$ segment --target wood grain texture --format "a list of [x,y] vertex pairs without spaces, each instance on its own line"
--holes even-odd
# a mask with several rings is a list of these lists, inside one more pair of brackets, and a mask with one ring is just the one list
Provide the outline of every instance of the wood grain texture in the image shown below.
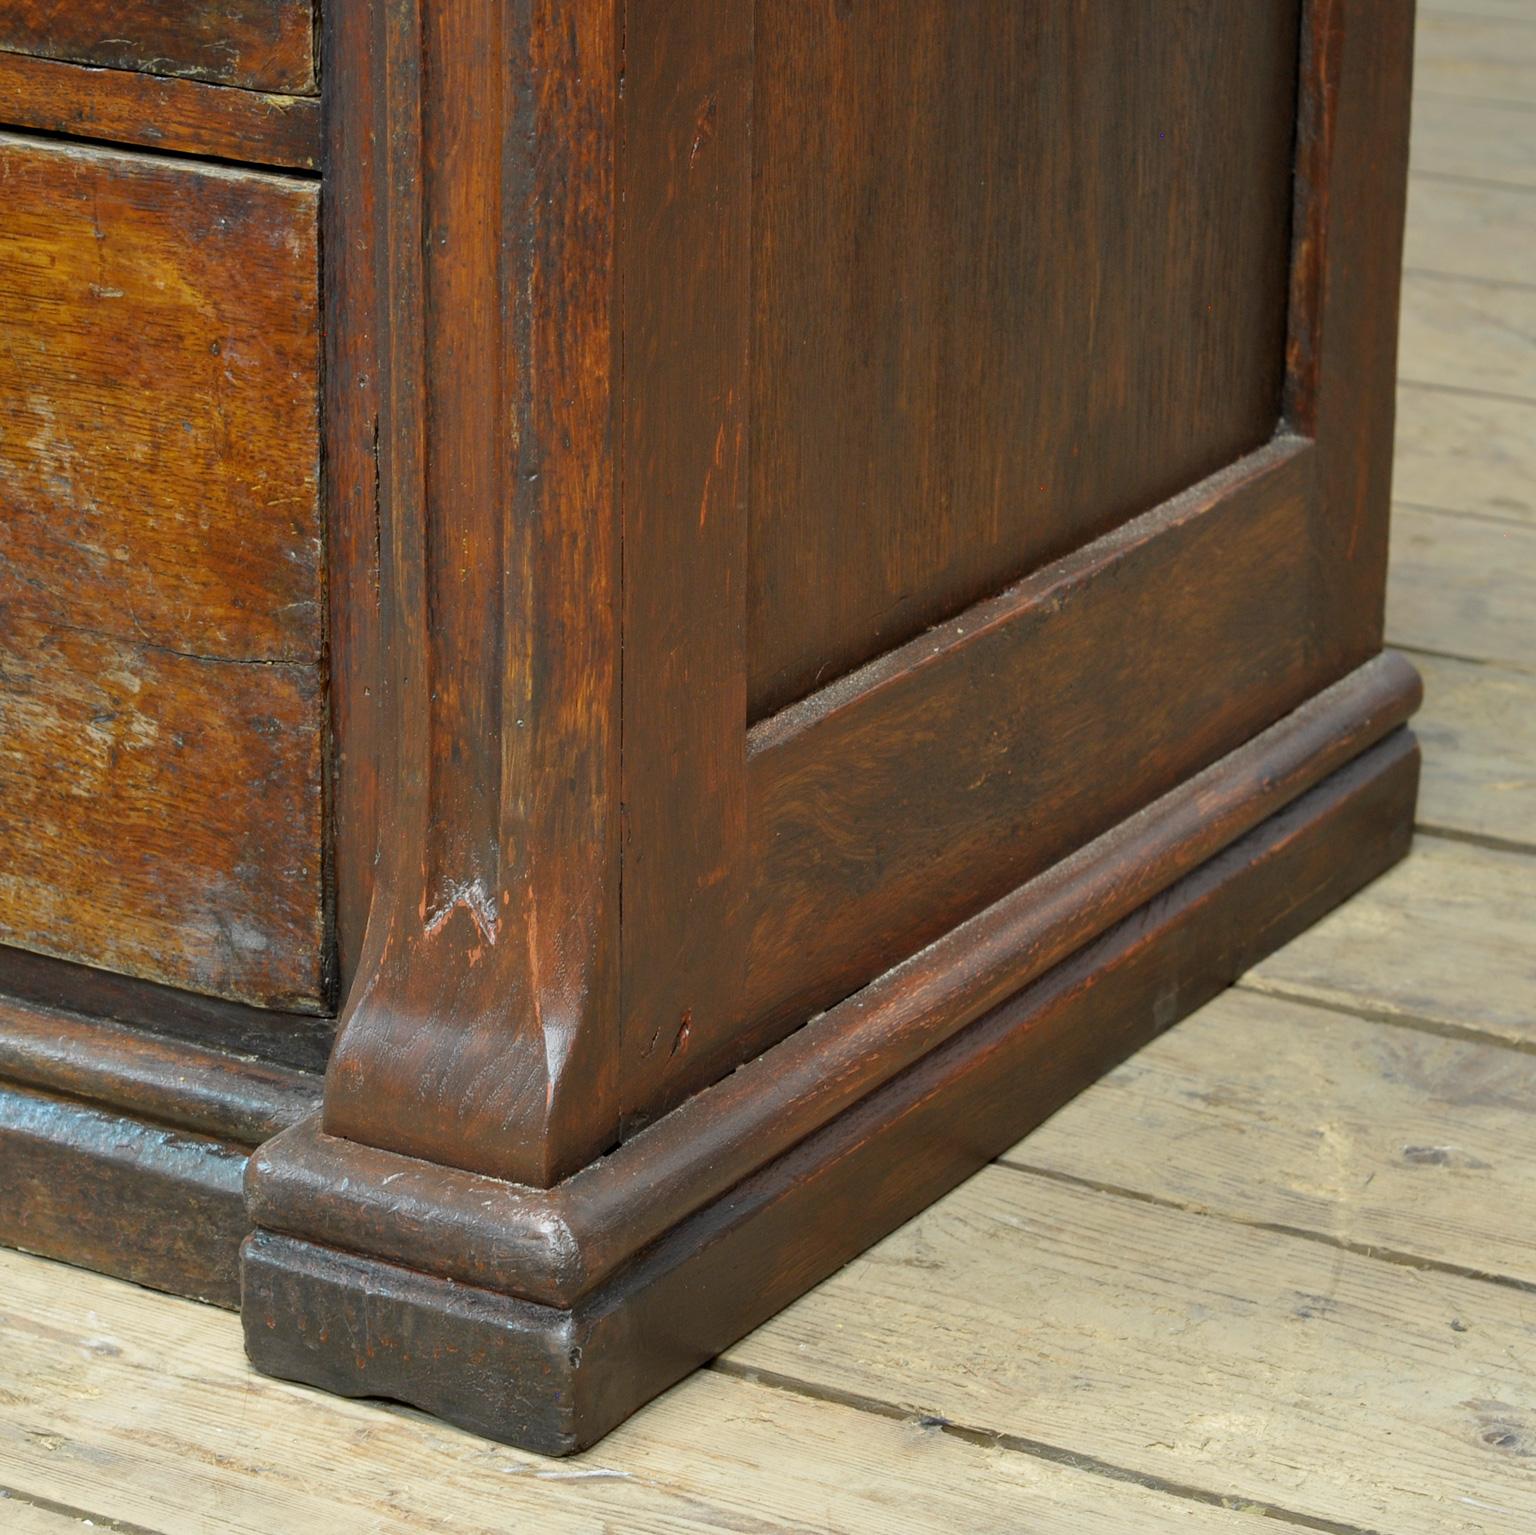
[[1421,385],[1513,396],[1536,403],[1536,283],[1527,288],[1410,272],[1404,276],[1401,318],[1400,379]]
[[271,92],[301,95],[317,93],[313,53],[313,14],[311,0],[0,0],[0,49],[81,63],[199,79]]
[[1536,1431],[1524,1389],[1530,1296],[1461,1277],[1428,1272],[1114,1196],[1090,1195],[1006,1168],[986,1171],[727,1355],[730,1368],[862,1398],[895,1389],[905,1410],[1073,1449],[1134,1474],[1222,1492],[1236,1503],[1277,1505],[1310,1520],[1404,1535],[1525,1535],[1536,1507],[1527,1451]]
[[1513,17],[1479,14],[1439,15],[1431,5],[1421,13],[1415,51],[1415,87],[1426,92],[1480,98],[1497,98],[1528,105],[1536,96],[1536,31],[1529,13]]
[[177,986],[298,1011],[319,1011],[329,1000],[323,813],[322,559],[318,512],[316,187],[292,179],[0,135],[8,214],[0,234],[0,322],[7,338],[0,396],[0,711],[4,721],[0,829],[8,864],[0,885],[0,936],[6,941]]
[[[1136,559],[1072,580],[1129,522],[753,725],[742,756],[721,746],[738,698],[730,604],[754,600],[733,585],[723,606],[715,564],[680,556],[645,642],[626,643],[625,677],[666,676],[660,703],[692,692],[685,714],[656,706],[638,715],[647,771],[694,792],[664,801],[690,833],[671,859],[662,815],[642,816],[644,839],[625,843],[625,911],[645,913],[625,970],[663,979],[625,989],[625,1034],[640,1043],[625,1091],[631,1132],[994,897],[1129,811],[1201,761],[1198,734],[1215,757],[1380,650],[1412,12],[1330,1],[1307,10],[1300,93],[1292,93],[1298,49],[1287,45],[1285,103],[1300,149],[1285,407],[1298,435],[1317,442],[1311,458],[1285,434],[1187,493],[1197,497],[1275,455],[1296,452],[1294,497],[1246,529],[1210,527],[1172,558],[1181,535],[1162,527]],[[958,357],[984,371],[1010,343],[990,329],[969,347],[943,341],[993,269],[967,282],[930,273],[996,219],[1018,188],[999,178],[995,208],[963,175],[887,181],[878,161],[948,154],[942,139],[914,146],[895,128],[846,143],[848,185],[873,187],[869,207],[832,199],[850,219],[911,220],[928,238],[838,245],[815,217],[777,234],[771,194],[798,156],[756,150],[749,573],[762,552],[761,531],[806,463],[839,487],[804,537],[787,522],[783,543],[810,549],[887,515],[862,488],[859,452],[811,452],[843,409],[866,408],[891,441],[872,461],[905,464],[917,415],[943,436],[964,399],[996,400],[966,375],[938,398],[922,391]],[[992,63],[963,49],[1032,26],[1102,41],[1091,9],[899,14],[928,43],[897,59],[861,12],[812,7],[755,36],[756,113],[804,67],[806,79],[856,82],[887,69],[925,88],[951,41],[983,82]],[[832,587],[785,588],[780,615],[787,645],[856,609],[868,571],[842,557],[823,563]],[[921,468],[936,489],[922,500],[924,527],[948,527],[948,470],[986,454],[959,429]],[[834,109],[803,117],[806,196],[813,205],[830,173],[813,152],[862,98],[828,88]],[[1057,281],[1084,264],[1069,241],[1006,293],[1022,305]],[[1077,821],[1069,800],[1103,783],[1122,796],[1098,826]],[[821,361],[782,422],[772,414],[780,375],[808,366],[801,355]],[[990,93],[934,109],[939,123],[989,123]],[[678,720],[708,720],[707,750],[694,762],[668,739]],[[1227,9],[1212,27],[1283,27],[1283,8]],[[816,25],[840,43],[819,60],[794,56],[797,36]],[[1040,601],[1011,644],[1001,613],[1020,592]],[[857,289],[817,264],[844,259],[885,278]],[[1170,724],[1192,684],[1212,691],[1181,732]],[[1116,143],[1118,117],[1108,112],[1081,141]],[[1097,79],[1094,49],[1083,48],[1068,73]],[[1134,177],[1107,177],[1102,193],[1135,198]],[[781,327],[782,354],[760,344],[763,325]],[[660,512],[681,525],[688,499],[678,494]],[[1141,388],[1136,409],[1157,412],[1160,389]],[[1178,767],[1147,740],[1191,752]],[[803,303],[784,281],[810,271]],[[825,317],[854,313],[852,338]],[[1251,33],[1252,58],[1280,44]],[[724,224],[740,217],[735,194],[720,209]],[[1223,604],[1227,619],[1194,633]],[[1107,398],[1116,373],[1097,370]],[[1063,452],[1079,440],[1075,416]],[[1287,207],[1292,177],[1277,181]]]
[[1312,590],[1307,538],[1314,483],[1311,445],[1285,438],[819,695],[755,730],[748,770],[755,813],[750,867],[755,919],[736,1050],[759,1044],[851,991],[892,955],[910,953],[986,902],[1030,877],[1295,707],[1318,682],[1322,662],[1295,632]]
[[1427,509],[1461,512],[1536,525],[1536,403],[1465,396],[1438,389],[1408,387],[1399,390],[1394,488],[1400,502]]
[[1529,620],[1532,592],[1536,590],[1536,526],[1453,515],[1405,504],[1398,506],[1393,525],[1387,631],[1391,643],[1536,672]]
[[44,618],[174,650],[224,659],[314,662],[321,653],[323,577],[318,509],[317,187],[294,179],[0,135],[0,171],[6,190],[6,218],[0,230],[0,324],[7,339],[0,393],[0,595]]
[[1425,678],[1426,702],[1416,726],[1424,747],[1426,761],[1419,813],[1420,824],[1439,830],[1516,845],[1536,846],[1536,674],[1421,654],[1414,662]]
[[1306,542],[1315,577],[1307,626],[1331,666],[1347,672],[1381,648],[1393,453],[1393,414],[1407,170],[1414,6],[1379,7],[1348,0],[1314,0],[1306,12],[1296,153],[1297,180],[1286,395],[1286,420],[1318,442],[1317,490]]
[[[6,949],[0,954],[0,1158],[0,1240],[232,1308],[239,1302],[238,1247],[250,1226],[242,1192],[246,1162],[253,1146],[320,1109],[323,1051],[315,1069],[299,1069],[289,1058],[321,1032],[315,1021],[204,999]],[[196,1043],[176,1033],[195,1032]]]
[[[373,71],[364,96],[374,115],[353,125],[353,164],[338,185],[360,201],[361,260],[376,262],[376,280],[350,286],[351,328],[379,326],[378,645],[351,638],[339,689],[378,689],[382,706],[348,724],[347,748],[378,754],[377,843],[365,812],[349,823],[365,841],[340,861],[349,872],[378,850],[369,917],[328,1078],[325,1122],[338,1135],[545,1186],[618,1139],[618,533],[613,470],[615,348],[614,189],[619,30],[611,6],[494,5],[372,7],[343,68]],[[380,673],[355,675],[376,656]]]
[[329,656],[332,793],[330,807],[335,879],[335,925],[339,996],[348,995],[357,976],[380,849],[378,834],[383,712],[380,566],[382,551],[380,410],[385,388],[384,361],[391,333],[380,295],[386,291],[383,225],[388,206],[375,195],[384,153],[378,134],[358,127],[378,121],[380,85],[373,61],[373,19],[367,6],[335,4],[324,7],[320,33],[327,98],[325,125],[326,194],[321,204],[321,249],[332,253],[323,284],[322,422],[327,466],[323,487],[329,582]]
[[25,1495],[9,1488],[0,1488],[0,1512],[4,1515],[7,1529],[17,1535],[82,1535],[88,1530],[101,1528],[107,1523],[103,1516],[80,1511],[71,1511],[48,1502],[38,1503],[27,1501]]
[[570,1306],[700,1208],[832,1121],[1200,866],[1401,725],[1419,701],[1418,679],[1401,657],[1388,654],[1307,703],[1294,714],[920,952],[547,1192],[424,1163],[325,1135],[311,1119],[258,1149],[247,1182],[250,1211],[262,1228],[365,1254],[427,1274],[492,1288],[547,1305]]
[[[763,0],[757,20],[749,587],[747,591],[749,718],[757,720],[1197,481],[1268,439],[1279,416],[1298,49],[1296,5],[1198,3],[1177,10],[1106,5],[937,8],[920,0],[861,9],[823,0]],[[1037,387],[1043,358],[1050,358],[1050,388]]]
[[1525,189],[1449,181],[1414,175],[1409,188],[1410,219],[1404,257],[1408,267],[1473,279],[1518,284],[1531,282],[1529,250],[1536,227],[1536,202]]
[[248,1148],[115,1113],[89,1104],[0,1082],[0,1242],[50,1256],[59,1256],[156,1288],[168,1289],[233,1309],[239,1305],[238,1247],[248,1228],[241,1191]]
[[[1516,19],[1532,19],[1531,0],[1430,0],[1421,9],[1449,17],[1470,15],[1489,17],[1494,16]],[[1416,97],[1421,93],[1416,88]]]
[[[1160,1492],[998,1446],[979,1446],[909,1420],[890,1419],[713,1373],[699,1374],[607,1440],[599,1454],[570,1467],[482,1442],[425,1418],[330,1398],[256,1375],[240,1355],[238,1322],[228,1316],[16,1254],[0,1253],[0,1280],[8,1301],[0,1320],[0,1448],[8,1483],[24,1496],[109,1509],[119,1521],[171,1535],[208,1535],[208,1511],[215,1508],[223,1535],[269,1535],[312,1519],[323,1496],[326,1528],[336,1535],[410,1535],[449,1527],[458,1535],[500,1535],[525,1523],[554,1535],[588,1535],[595,1529],[645,1530],[651,1535],[714,1535],[722,1529],[763,1526],[851,1535],[1015,1535],[1021,1527],[1039,1535],[1243,1535],[1254,1523],[1250,1514],[1169,1498]],[[0,1522],[14,1519],[16,1504],[0,1500]]]
[[1485,1034],[1513,1043],[1536,1044],[1536,862],[1530,856],[1422,836],[1411,859],[1286,949],[1259,964],[1242,984],[1283,996],[1424,1023],[1448,1032]]
[[1290,937],[1406,851],[1419,756],[1410,734],[1399,730],[1088,946],[686,1222],[570,1310],[543,1306],[259,1229],[243,1247],[243,1318],[248,1351],[262,1370],[350,1395],[379,1395],[413,1403],[481,1434],[562,1455],[590,1445],[630,1412],[936,1197],[1142,1042],[1223,988],[1259,954]]
[[297,1012],[322,1010],[327,996],[327,928],[323,897],[323,688],[314,666],[205,659],[36,619],[18,603],[0,605],[0,841],[0,934],[11,943],[172,985]]
[[1493,1217],[1529,1203],[1536,1158],[1536,1123],[1528,1109],[1536,1094],[1536,1059],[1486,1042],[1446,1038],[1300,1005],[1237,987],[1141,1051],[1007,1153],[1003,1162],[1088,1183],[1125,1189],[1250,1224],[1323,1235],[1354,1250],[1379,1250],[1536,1285],[1536,1232],[1526,1223]]
[[744,729],[748,710],[745,596],[750,404],[757,376],[751,358],[752,175],[754,7],[748,0],[631,0],[627,7],[621,220],[623,381],[622,428],[623,608],[623,796],[622,1089],[625,1130],[637,1129],[656,1108],[665,1081],[741,992],[745,972],[745,910],[737,880],[748,830]]
[[45,1008],[0,997],[0,1076],[13,1083],[102,1105],[163,1125],[252,1147],[318,1110],[320,1074],[157,1035],[147,1030],[58,1009]]
[[1415,92],[1411,160],[1414,169],[1433,175],[1453,175],[1536,188],[1536,145],[1524,128],[1529,111],[1522,103],[1479,100],[1461,96],[1439,98],[1424,92]]
[[107,970],[71,963],[13,947],[0,947],[0,997],[49,1013],[78,1015],[96,1022],[125,1025],[177,1044],[214,1050],[312,1076],[322,1076],[332,1041],[335,1020],[330,1016],[288,1013],[233,1002],[211,995],[167,987]]
[[[834,1309],[813,1298],[792,1319],[800,1392],[709,1372],[674,1390],[583,1462],[559,1470],[408,1415],[292,1390],[243,1370],[232,1318],[28,1259],[0,1255],[6,1304],[0,1346],[1,1481],[169,1535],[207,1535],[208,1514],[249,1535],[313,1526],[406,1533],[441,1523],[476,1533],[526,1521],[545,1529],[714,1529],[752,1521],[819,1529],[1086,1530],[1145,1535],[1183,1528],[1292,1528],[1296,1518],[1264,1519],[1253,1498],[1253,1469],[1317,1490],[1339,1524],[1398,1532],[1406,1520],[1487,1535],[1490,1520],[1530,1526],[1525,1378],[1474,1408],[1416,1411],[1462,1381],[1428,1378],[1447,1343],[1523,1367],[1529,1347],[1530,1301],[1496,1285],[1469,1285],[1474,1308],[1447,1307],[1434,1274],[1400,1269],[1402,1307],[1335,1305],[1332,1316],[1294,1317],[1292,1292],[1329,1295],[1334,1253],[1299,1235],[1229,1248],[1221,1216],[1185,1217],[1141,1200],[1129,1225],[1115,1217],[1129,1202],[1079,1186],[1065,1189],[1070,1237],[1031,1203],[996,1204],[974,1234],[901,1248],[908,1281],[893,1299],[887,1263],[855,1263]],[[1162,1136],[1137,1171],[1153,1191],[1163,1173],[1207,1182],[1221,1173],[1193,1151],[1240,1123],[1284,1156],[1248,1162],[1222,1188],[1263,1204],[1276,1185],[1315,1192],[1331,1233],[1348,1230],[1349,1212],[1326,1204],[1332,1140],[1308,1159],[1306,1137],[1323,1116],[1286,1081],[1256,1104],[1225,1080],[1227,1029],[1182,1057],[1194,1074],[1175,1083],[1189,1142]],[[1359,1091],[1415,1121],[1414,1081],[1442,1106],[1457,1077],[1410,1067],[1399,1081],[1356,1079],[1386,1058],[1321,1028],[1311,1036],[1324,1054],[1287,1048],[1290,1012],[1254,1039],[1319,1087],[1318,1106],[1334,1114]],[[1503,1242],[1523,1237],[1513,1147],[1488,1170],[1419,1164],[1410,1171],[1459,1190],[1455,1220]],[[948,1382],[971,1389],[1002,1377],[993,1403],[1048,1401],[1033,1422],[1040,1452],[1074,1461],[1056,1468],[1000,1429],[978,1391],[958,1434],[917,1424],[933,1360]],[[1115,1450],[1105,1431],[1134,1436],[1231,1511],[1195,1502],[1078,1467]],[[854,1406],[826,1406],[817,1361],[846,1359],[848,1321],[877,1334]],[[1477,930],[1475,882],[1455,928],[1426,922],[1392,959],[1397,976]],[[1505,708],[1485,714],[1488,771],[1527,767],[1522,717]],[[1430,696],[1418,727],[1425,738],[1428,806],[1449,663],[1423,658]],[[1135,1112],[1116,1084],[1082,1141],[1124,1147]],[[1072,1476],[1047,1522],[1017,1464]],[[1431,0],[1436,10],[1531,13],[1530,0]],[[1513,151],[1536,114],[1509,108],[1493,135]],[[1441,1469],[1446,1444],[1490,1454],[1490,1465]],[[1162,1260],[1172,1250],[1200,1273],[1167,1283]],[[1357,1301],[1359,1267],[1349,1264],[1334,1300]],[[1390,1152],[1390,1129],[1367,1123],[1361,1139]],[[1303,1435],[1322,1413],[1334,1414],[1321,1446]],[[1143,1500],[1101,1511],[1094,1489]],[[1464,1101],[1459,1110],[1478,1129],[1489,1105]],[[1483,886],[1490,907],[1513,898],[1503,882]],[[1496,494],[1498,481],[1468,464],[1467,479]],[[1415,131],[1433,122],[1422,94],[1415,104]],[[1460,665],[1517,684],[1522,673]],[[1338,1023],[1402,1036],[1400,1026]],[[1479,813],[1490,797],[1478,790],[1464,808]],[[1300,1119],[1262,1118],[1283,1105]],[[1454,103],[1467,120],[1484,104]],[[1097,1418],[1078,1403],[1110,1403]],[[1019,1238],[992,1261],[993,1243]]]
[[94,67],[0,51],[0,112],[8,126],[298,170],[314,170],[319,162],[320,108],[318,99],[212,86],[194,81]]

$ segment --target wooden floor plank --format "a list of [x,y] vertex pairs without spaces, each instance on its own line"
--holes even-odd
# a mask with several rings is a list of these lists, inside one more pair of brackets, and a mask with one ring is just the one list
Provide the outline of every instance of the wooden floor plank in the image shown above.
[[1414,98],[1410,162],[1416,171],[1502,182],[1517,186],[1536,187],[1536,138],[1525,119],[1529,109],[1523,104],[1469,99],[1458,95],[1439,96],[1431,92],[1418,92]]
[[1425,752],[1417,819],[1422,826],[1536,848],[1536,675],[1419,654],[1413,658],[1425,681],[1425,703],[1413,724]]
[[1454,1031],[1480,1034],[1525,1046],[1536,1046],[1536,858],[1420,835],[1409,858],[1293,942],[1248,972],[1240,986],[1388,1017],[1419,1019]]
[[[1516,395],[1536,403],[1536,289],[1473,282],[1458,278],[1409,273],[1403,279],[1398,375],[1407,381]],[[1527,436],[1536,433],[1535,416],[1527,423]]]
[[1442,16],[1483,16],[1536,21],[1536,0],[1426,0],[1417,8],[1420,19],[1429,15]]
[[1528,285],[1534,281],[1531,254],[1536,233],[1536,195],[1528,190],[1456,182],[1415,174],[1410,176],[1404,260],[1407,267],[1469,278]]
[[1536,1223],[1509,1220],[1510,1210],[1536,1208],[1536,1058],[1490,1044],[1445,1038],[1234,989],[1156,1041],[1014,1148],[1004,1162],[1120,1188],[1252,1223],[1316,1232],[1358,1248],[1380,1249],[1528,1283],[1536,1290]]
[[1449,514],[1401,503],[1394,508],[1386,618],[1386,635],[1391,644],[1502,664],[1523,671],[1536,670],[1536,527]]
[[7,1535],[85,1535],[93,1530],[101,1535],[112,1530],[114,1523],[101,1516],[93,1517],[84,1513],[72,1514],[26,1502],[0,1488],[0,1529]]
[[35,1497],[85,1502],[172,1535],[276,1535],[281,1532],[477,1535],[536,1528],[544,1535],[605,1529],[628,1532],[819,1531],[1037,1532],[1041,1535],[1138,1535],[1176,1529],[1199,1535],[1252,1528],[1245,1516],[949,1434],[710,1372],[695,1376],[583,1457],[557,1462],[490,1444],[408,1411],[342,1400],[254,1375],[244,1364],[236,1317],[13,1253],[0,1252],[0,1401],[0,1465],[9,1484]]
[[1536,526],[1536,405],[1460,395],[1443,390],[1405,387],[1398,391],[1394,482],[1396,500],[1429,508],[1497,518]]
[[1477,14],[1445,15],[1427,8],[1418,14],[1415,38],[1415,89],[1440,93],[1451,93],[1476,99],[1500,98],[1516,102],[1536,101],[1536,29],[1527,18]]
[[1406,1535],[1528,1535],[1536,1520],[1536,1417],[1528,1391],[1536,1364],[1536,1309],[1529,1294],[1106,1194],[1095,1194],[994,1165],[731,1351],[732,1365],[857,1394],[897,1393],[913,1409],[1074,1450],[1176,1484],[1206,1487],[1350,1527]]

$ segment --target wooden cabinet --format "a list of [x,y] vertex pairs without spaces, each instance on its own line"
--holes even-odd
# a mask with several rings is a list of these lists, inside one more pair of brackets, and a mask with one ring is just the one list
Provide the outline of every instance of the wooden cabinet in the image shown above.
[[[1415,790],[1417,678],[1381,637],[1412,9],[1338,0],[933,5],[917,0],[608,0],[578,7],[333,0],[320,18],[324,126],[294,7],[190,4],[118,11],[110,45],[84,10],[0,5],[0,118],[131,148],[7,138],[18,216],[0,235],[0,306],[6,321],[0,664],[0,834],[14,879],[0,883],[0,1231],[11,1240],[234,1303],[240,1236],[248,1346],[260,1367],[345,1392],[402,1397],[488,1434],[561,1452],[580,1446],[894,1226],[1405,851]],[[130,1214],[112,1229],[77,1212],[92,1177]],[[166,1240],[166,1214],[208,1214],[194,1235]]]

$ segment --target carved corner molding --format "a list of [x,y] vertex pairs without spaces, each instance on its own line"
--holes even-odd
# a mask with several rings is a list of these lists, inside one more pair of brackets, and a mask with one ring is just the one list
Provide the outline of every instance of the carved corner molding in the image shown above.
[[347,232],[337,245],[338,330],[371,333],[374,360],[377,594],[372,633],[346,653],[344,750],[378,762],[375,824],[343,820],[344,835],[373,838],[374,863],[343,848],[341,867],[367,870],[372,896],[325,1089],[325,1126],[334,1136],[540,1186],[585,1163],[616,1137],[618,709],[618,541],[613,473],[615,146],[619,50],[612,4],[354,3],[337,25],[367,30],[333,60],[333,227]]

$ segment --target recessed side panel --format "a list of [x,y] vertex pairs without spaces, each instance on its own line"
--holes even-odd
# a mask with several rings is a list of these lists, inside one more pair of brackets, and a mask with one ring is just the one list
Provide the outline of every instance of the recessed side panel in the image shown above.
[[749,586],[747,603],[748,715],[756,721],[1200,480],[1268,439],[1280,416],[1299,45],[1297,3],[1137,5],[1119,3],[939,5],[927,1],[763,0],[757,4]]
[[820,1010],[1140,809],[1301,704],[1318,686],[1318,658],[1302,631],[1314,587],[1306,536],[1315,488],[1315,449],[1293,437],[1280,441],[875,663],[753,732],[747,770],[755,814],[752,867],[756,903],[743,1011],[765,1040]]

